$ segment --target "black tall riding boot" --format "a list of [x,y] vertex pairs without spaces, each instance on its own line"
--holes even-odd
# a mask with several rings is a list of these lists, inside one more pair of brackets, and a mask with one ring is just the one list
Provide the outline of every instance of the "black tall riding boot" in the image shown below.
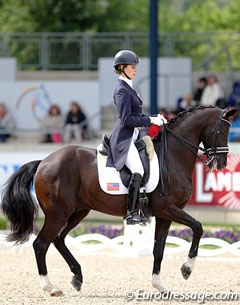
[[142,180],[142,176],[138,173],[133,173],[131,177],[128,189],[128,214],[126,218],[127,224],[137,224],[141,222],[141,220],[140,216],[137,211],[137,202],[139,194],[139,191]]

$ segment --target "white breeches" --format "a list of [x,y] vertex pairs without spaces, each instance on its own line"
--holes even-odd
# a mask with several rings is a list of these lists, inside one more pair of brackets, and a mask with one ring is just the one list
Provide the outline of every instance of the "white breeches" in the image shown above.
[[134,143],[136,138],[135,135],[137,134],[134,134],[133,138],[130,145],[126,160],[125,164],[129,169],[132,173],[138,173],[142,176],[144,175],[144,171],[142,163],[137,149]]

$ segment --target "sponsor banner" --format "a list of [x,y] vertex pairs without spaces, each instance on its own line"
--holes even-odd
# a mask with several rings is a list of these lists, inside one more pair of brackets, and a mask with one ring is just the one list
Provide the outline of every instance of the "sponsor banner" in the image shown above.
[[240,154],[229,154],[226,168],[219,171],[211,171],[198,159],[193,174],[193,190],[191,199],[188,204],[193,205],[217,206],[234,209],[240,209]]

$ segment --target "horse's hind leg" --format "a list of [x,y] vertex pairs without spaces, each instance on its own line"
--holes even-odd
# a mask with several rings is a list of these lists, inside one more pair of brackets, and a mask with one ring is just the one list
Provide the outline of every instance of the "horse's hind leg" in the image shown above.
[[51,296],[59,296],[63,295],[62,291],[51,283],[48,278],[48,275],[46,263],[46,254],[50,244],[51,244],[56,237],[60,231],[64,226],[64,224],[56,223],[54,223],[54,218],[46,217],[45,220],[44,224],[40,232],[37,237],[33,243],[33,248],[34,248],[37,265],[41,283],[41,288],[46,291],[50,292]]
[[154,258],[153,268],[152,277],[152,284],[154,288],[158,289],[160,293],[167,292],[168,290],[160,281],[160,272],[161,264],[163,257],[164,250],[169,228],[171,223],[171,221],[159,218],[156,217],[155,234],[155,240],[153,252]]
[[57,249],[63,257],[67,263],[69,265],[70,269],[74,275],[71,282],[74,288],[78,291],[82,288],[81,287],[83,280],[81,269],[80,265],[73,256],[65,244],[65,238],[69,231],[75,227],[89,212],[89,210],[84,210],[77,213],[71,214],[73,215],[69,218],[67,226],[66,226],[58,237],[54,240],[54,244]]

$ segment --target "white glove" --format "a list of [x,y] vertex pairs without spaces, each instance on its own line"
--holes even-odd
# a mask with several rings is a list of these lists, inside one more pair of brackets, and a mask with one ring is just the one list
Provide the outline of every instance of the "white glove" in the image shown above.
[[150,116],[150,118],[151,124],[158,125],[158,126],[162,126],[162,125],[167,123],[167,120],[163,115],[159,114],[156,116]]

